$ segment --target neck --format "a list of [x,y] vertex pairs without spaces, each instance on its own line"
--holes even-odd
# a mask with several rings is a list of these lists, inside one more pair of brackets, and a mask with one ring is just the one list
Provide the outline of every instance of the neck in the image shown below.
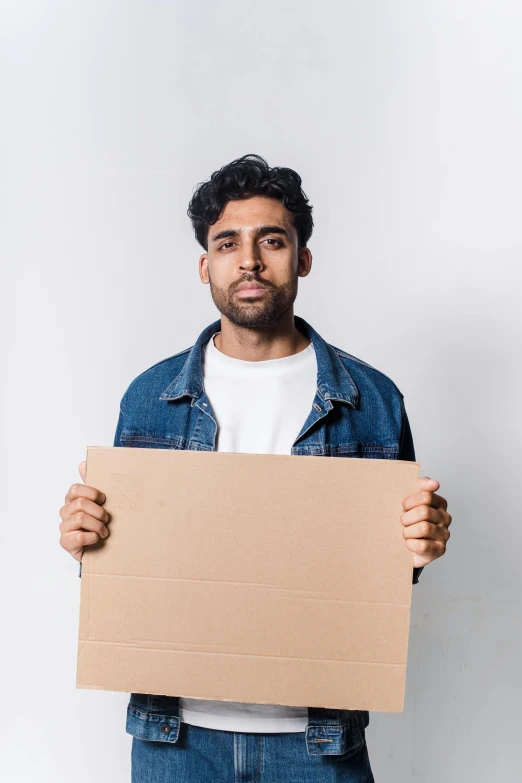
[[232,358],[248,361],[263,361],[282,358],[295,354],[303,350],[310,344],[310,340],[295,327],[294,320],[293,308],[289,308],[275,323],[265,327],[241,327],[233,323],[225,316],[221,314],[221,332],[215,337],[214,344],[219,351]]

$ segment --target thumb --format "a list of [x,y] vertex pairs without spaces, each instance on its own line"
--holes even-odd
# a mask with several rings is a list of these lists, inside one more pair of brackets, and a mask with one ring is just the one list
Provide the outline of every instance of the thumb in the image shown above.
[[424,489],[432,491],[436,491],[440,487],[440,483],[438,481],[426,476],[418,477],[418,485],[419,489]]
[[86,479],[87,463],[86,461],[82,461],[79,466],[79,470],[83,483],[86,483]]

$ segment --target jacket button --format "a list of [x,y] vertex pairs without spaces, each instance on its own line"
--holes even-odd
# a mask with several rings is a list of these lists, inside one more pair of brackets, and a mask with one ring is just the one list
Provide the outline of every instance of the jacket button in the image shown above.
[[161,731],[166,734],[168,734],[171,732],[172,728],[170,725],[165,723],[161,727]]

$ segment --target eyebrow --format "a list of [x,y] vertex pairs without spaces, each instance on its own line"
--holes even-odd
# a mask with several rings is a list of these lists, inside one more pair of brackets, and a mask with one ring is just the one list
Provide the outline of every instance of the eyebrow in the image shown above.
[[[273,233],[283,235],[288,239],[290,239],[288,231],[281,226],[273,225],[267,225],[263,226],[255,227],[255,231],[258,236],[262,236],[266,234],[271,234]],[[222,239],[232,237],[238,237],[242,229],[227,229],[218,233],[211,238],[211,242],[215,242]]]

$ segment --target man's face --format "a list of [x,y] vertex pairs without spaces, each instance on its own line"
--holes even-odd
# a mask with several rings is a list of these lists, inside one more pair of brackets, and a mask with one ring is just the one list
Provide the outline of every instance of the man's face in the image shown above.
[[[227,203],[218,221],[208,229],[208,251],[200,257],[200,277],[204,283],[210,283],[211,295],[218,310],[232,322],[238,326],[253,328],[273,325],[293,304],[297,295],[299,277],[308,274],[311,264],[311,252],[306,248],[298,249],[297,233],[292,223],[291,214],[278,199],[256,196],[247,199],[235,200]],[[247,283],[256,284],[263,287],[256,290],[242,288]]]

